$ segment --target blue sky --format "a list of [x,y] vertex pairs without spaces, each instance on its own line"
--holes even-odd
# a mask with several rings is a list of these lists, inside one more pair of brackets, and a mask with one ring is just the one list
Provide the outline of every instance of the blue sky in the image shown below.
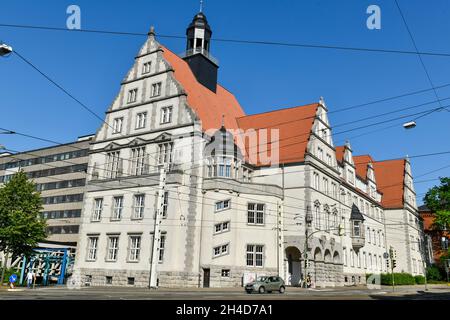
[[[431,88],[417,56],[382,53],[358,52],[213,42],[211,52],[220,60],[219,81],[236,96],[248,114],[315,102],[323,95],[330,111],[412,91]],[[261,40],[403,50],[415,50],[393,0],[347,0],[271,1],[205,0],[205,11],[213,31],[213,37],[249,40]],[[114,98],[124,77],[145,37],[106,35],[6,28],[0,26],[0,39],[11,45],[97,113],[102,115]],[[65,27],[67,18],[66,9],[71,3],[81,6],[82,28],[146,33],[152,24],[158,34],[183,36],[187,25],[199,8],[199,0],[85,1],[24,1],[19,0],[0,2],[0,23]],[[95,132],[101,123],[15,56],[0,60],[0,72],[2,79],[0,89],[0,126],[62,142],[69,142],[79,136]],[[418,126],[413,130],[404,130],[401,126],[402,120],[335,136],[337,146],[350,138],[355,154],[370,153],[376,160],[450,150],[450,112],[437,112],[418,121]],[[450,52],[450,3],[446,0],[398,0],[401,6],[420,51]],[[349,111],[330,114],[332,125],[345,123],[369,116],[435,100],[434,93],[429,92]],[[423,58],[435,86],[450,83],[450,57],[427,57]],[[414,175],[418,176],[449,164],[450,155],[412,159]],[[0,143],[14,150],[27,150],[42,147],[50,144],[23,137],[0,135]],[[382,21],[381,30],[369,30],[366,26],[366,9],[372,3],[381,7]],[[382,118],[336,128],[335,132],[436,107],[436,103],[401,112]],[[178,53],[185,49],[185,40],[160,38],[160,42]],[[450,174],[450,168],[421,177],[416,180],[427,180]],[[435,181],[415,184],[419,198]],[[439,98],[450,98],[450,87],[438,90]],[[396,128],[378,130],[396,123]],[[359,135],[376,130],[363,136]]]

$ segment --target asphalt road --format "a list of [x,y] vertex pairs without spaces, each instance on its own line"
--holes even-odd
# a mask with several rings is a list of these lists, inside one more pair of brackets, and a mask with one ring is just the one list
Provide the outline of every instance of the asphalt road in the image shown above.
[[285,294],[274,293],[270,294],[246,294],[242,288],[220,289],[165,289],[151,290],[143,288],[97,287],[86,287],[79,289],[69,289],[65,287],[53,287],[30,289],[0,290],[0,300],[259,300],[364,300],[450,300],[450,286],[432,286],[426,293],[423,286],[405,287],[397,287],[394,293],[390,287],[384,287],[380,289],[372,290],[363,287],[359,288],[335,288],[313,289],[287,288]]

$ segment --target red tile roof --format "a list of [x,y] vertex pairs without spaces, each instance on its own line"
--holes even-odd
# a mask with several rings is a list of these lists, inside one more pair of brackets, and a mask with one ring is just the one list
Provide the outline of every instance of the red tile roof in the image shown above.
[[365,180],[367,180],[367,171],[369,163],[374,162],[373,158],[369,155],[362,155],[358,156],[353,156],[353,160],[355,164],[356,170],[356,174],[360,177]]
[[160,46],[163,50],[163,56],[169,63],[174,70],[174,76],[186,91],[188,103],[202,121],[203,130],[214,129],[219,129],[222,125],[222,116],[224,116],[224,123],[226,128],[231,129],[237,129],[237,125],[236,118],[245,116],[245,113],[234,96],[234,95],[218,84],[216,94],[199,83],[186,62],[164,46]]
[[342,162],[343,162],[345,146],[338,146],[334,149],[336,149],[336,157],[337,161]]
[[[272,129],[279,129],[279,138],[274,140],[279,142],[279,163],[282,164],[304,161],[308,141],[310,137],[311,129],[314,122],[319,103],[309,104],[310,105],[301,106],[241,117],[237,119],[238,124],[241,129],[246,130],[253,129],[259,133],[259,129],[268,129],[268,133]],[[258,157],[257,165],[262,165],[259,157],[262,153],[259,148],[246,145],[247,153]],[[267,148],[269,156],[271,151],[270,143]]]
[[382,205],[386,208],[402,208],[404,204],[404,198],[403,200],[404,190],[404,182],[405,162],[404,158],[400,160],[391,160],[375,162],[373,163],[377,185],[378,189],[383,193],[382,201]]

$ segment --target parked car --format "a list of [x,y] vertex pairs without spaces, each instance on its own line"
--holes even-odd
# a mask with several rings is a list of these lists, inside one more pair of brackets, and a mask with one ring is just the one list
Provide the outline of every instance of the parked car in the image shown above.
[[261,276],[256,279],[256,281],[246,284],[245,291],[250,294],[251,293],[256,292],[261,294],[266,293],[270,293],[273,291],[277,291],[280,293],[285,293],[285,284],[282,278],[275,276]]

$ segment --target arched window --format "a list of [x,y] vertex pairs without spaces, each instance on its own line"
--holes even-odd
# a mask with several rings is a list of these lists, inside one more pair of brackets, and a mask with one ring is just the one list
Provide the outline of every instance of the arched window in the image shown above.
[[338,227],[338,213],[336,209],[333,212],[333,227],[336,228]]
[[329,231],[330,227],[330,217],[331,219],[329,207],[328,205],[324,205],[325,222],[325,230],[328,231]]

